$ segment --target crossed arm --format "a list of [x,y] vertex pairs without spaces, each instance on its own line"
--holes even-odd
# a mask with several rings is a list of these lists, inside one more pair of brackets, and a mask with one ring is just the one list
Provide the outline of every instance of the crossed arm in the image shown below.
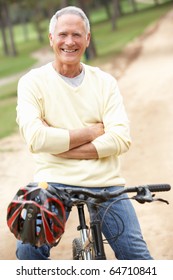
[[[96,149],[92,142],[94,140],[98,137],[105,133],[103,123],[97,123],[93,125],[91,125],[91,126],[79,129],[69,130],[70,140],[70,145],[69,150],[63,153],[58,154],[54,154],[54,156],[63,157],[63,158],[82,159],[96,159],[98,158],[98,154]],[[44,121],[44,125],[48,125],[45,123]]]

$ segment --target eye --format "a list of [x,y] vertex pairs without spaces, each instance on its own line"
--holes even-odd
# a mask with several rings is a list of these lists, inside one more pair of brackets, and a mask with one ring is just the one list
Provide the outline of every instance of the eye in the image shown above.
[[64,38],[65,38],[67,34],[65,33],[61,33],[57,35],[59,36],[57,37]]
[[74,33],[73,36],[76,38],[80,38],[81,36],[82,35],[78,33]]

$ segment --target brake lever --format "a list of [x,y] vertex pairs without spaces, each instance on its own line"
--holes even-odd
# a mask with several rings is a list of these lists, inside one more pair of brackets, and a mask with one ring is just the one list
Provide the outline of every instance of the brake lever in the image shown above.
[[165,203],[168,204],[170,203],[168,201],[161,198],[156,198],[152,200],[155,201],[160,201]]
[[151,194],[150,190],[146,187],[144,187],[146,188],[142,187],[138,189],[137,194],[138,195],[133,196],[132,199],[134,199],[140,203],[142,204],[146,202],[160,201],[165,203],[168,204],[170,203],[168,201],[161,198],[154,198],[155,196],[155,194]]

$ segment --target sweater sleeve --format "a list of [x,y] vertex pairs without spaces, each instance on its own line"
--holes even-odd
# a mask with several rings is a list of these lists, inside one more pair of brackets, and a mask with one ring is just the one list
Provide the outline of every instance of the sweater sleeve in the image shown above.
[[61,153],[69,150],[69,146],[70,138],[68,130],[60,128],[48,127],[43,124],[44,116],[44,103],[37,84],[34,80],[33,75],[29,75],[27,74],[20,79],[18,85],[18,90],[17,113],[17,118],[16,120],[19,126],[19,129],[21,134],[25,140],[28,146],[30,151],[33,153],[45,152],[53,154],[54,153]]
[[113,78],[109,79],[106,87],[103,91],[104,98],[103,121],[105,129],[105,133],[97,138],[92,142],[96,149],[98,154],[99,158],[101,158],[113,155],[117,156],[125,152],[129,149],[131,142],[130,134],[129,129],[129,121],[124,107],[123,100],[118,87],[116,80],[112,77]]

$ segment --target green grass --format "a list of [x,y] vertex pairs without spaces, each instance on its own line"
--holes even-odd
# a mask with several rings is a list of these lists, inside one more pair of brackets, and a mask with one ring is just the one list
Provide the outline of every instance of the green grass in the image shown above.
[[16,121],[15,122],[16,116],[16,109],[15,111],[16,103],[16,98],[11,98],[4,100],[0,102],[0,138],[6,137],[7,136],[15,132],[16,132],[17,128]]
[[[92,20],[93,22],[93,26],[92,30],[98,54],[98,58],[90,63],[95,64],[102,63],[111,59],[121,52],[126,45],[128,43],[138,36],[142,34],[145,29],[152,23],[156,21],[173,7],[169,4],[134,14],[124,16],[118,19],[116,32],[112,32],[110,22],[106,21],[105,13],[103,9],[98,12]],[[31,53],[47,45],[48,47],[47,33],[46,29],[47,23],[44,21],[45,29],[45,42],[42,44],[38,43],[34,29],[32,25],[28,25],[29,37],[24,39],[23,31],[20,26],[16,26],[15,30],[16,34],[17,49],[20,55],[17,57],[12,57],[6,58],[0,53],[0,59],[1,63],[0,72],[0,78],[13,74],[18,73],[31,67],[36,60],[31,57]],[[17,80],[4,86],[0,86],[0,138],[10,135],[17,130],[16,120],[16,96]]]
[[1,78],[5,78],[4,77],[12,75],[23,71],[31,67],[37,61],[36,59],[29,56],[27,55],[29,54],[21,54],[19,60],[19,57],[5,57],[1,58],[0,79]]
[[9,83],[6,85],[0,86],[0,102],[6,99],[8,99],[12,97],[16,97],[17,91],[17,81]]
[[17,125],[15,120],[16,118],[16,95],[17,81],[16,81],[12,83],[7,84],[9,85],[1,86],[0,89],[0,138],[6,137],[7,136],[17,131]]
[[[12,56],[8,56],[0,55],[1,66],[0,69],[0,78],[1,78],[14,74],[21,72],[27,69],[33,65],[37,61],[36,59],[32,57],[32,52],[33,52],[43,47],[44,45],[44,44],[40,44],[36,38],[35,39],[31,39],[27,41],[22,42],[18,41],[18,43],[16,43],[17,47],[17,51],[18,55],[14,57]],[[46,42],[45,40],[45,45],[47,45],[47,41]]]

